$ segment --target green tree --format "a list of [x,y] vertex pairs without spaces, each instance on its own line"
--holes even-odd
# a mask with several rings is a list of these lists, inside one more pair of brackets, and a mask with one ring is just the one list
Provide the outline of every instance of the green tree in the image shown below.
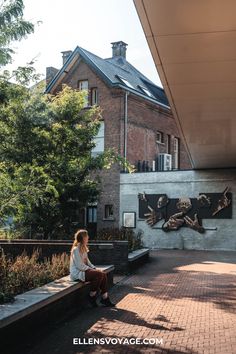
[[[42,232],[45,238],[51,237],[56,238],[60,235],[70,233],[72,207],[78,209],[90,201],[94,201],[97,197],[99,192],[99,179],[90,176],[103,168],[110,168],[111,164],[116,163],[124,164],[123,159],[113,150],[108,150],[96,157],[91,156],[91,150],[95,146],[94,139],[99,129],[101,117],[100,108],[83,109],[86,92],[80,92],[64,85],[62,91],[55,96],[43,94],[41,90],[29,90],[21,85],[10,84],[5,80],[0,81],[0,92],[5,92],[0,98],[0,217],[3,222],[9,215],[13,216],[16,228],[24,235],[24,229],[27,233],[30,227],[33,235],[38,232]],[[132,170],[132,166],[128,165],[126,167]]]
[[29,34],[34,32],[34,24],[31,23],[23,18],[23,14],[24,8],[23,0],[0,0],[0,67],[12,62],[12,56],[14,53],[14,51],[11,47],[11,43],[14,41],[19,41],[24,38]]

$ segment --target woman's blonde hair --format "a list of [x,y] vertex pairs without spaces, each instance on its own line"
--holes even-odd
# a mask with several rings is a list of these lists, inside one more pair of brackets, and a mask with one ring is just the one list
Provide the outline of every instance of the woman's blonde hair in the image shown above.
[[74,241],[71,250],[72,253],[73,248],[79,246],[80,253],[84,253],[89,252],[89,248],[84,243],[84,237],[88,236],[88,231],[84,229],[81,229],[77,231],[74,236]]

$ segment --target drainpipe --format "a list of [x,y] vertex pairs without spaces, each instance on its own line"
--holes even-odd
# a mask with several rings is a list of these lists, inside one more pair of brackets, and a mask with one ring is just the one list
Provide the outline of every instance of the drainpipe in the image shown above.
[[[127,91],[125,91],[124,102],[124,133],[124,155],[125,163],[127,160],[127,134],[128,114],[127,115],[128,109],[128,98],[129,92]],[[125,167],[125,171],[126,173],[126,169]]]

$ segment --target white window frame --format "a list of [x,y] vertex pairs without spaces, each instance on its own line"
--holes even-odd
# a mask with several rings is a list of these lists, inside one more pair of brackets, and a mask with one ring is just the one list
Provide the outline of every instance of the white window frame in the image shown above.
[[87,223],[97,223],[97,206],[88,206],[87,209]]
[[169,134],[167,134],[166,140],[167,138],[166,142],[167,148],[166,150],[167,154],[171,154],[171,135]]
[[88,95],[88,80],[79,80],[78,85],[79,90],[81,91],[86,90],[87,92],[87,94],[85,98],[85,102],[83,107],[85,108],[89,106]]
[[151,98],[155,98],[150,92],[147,88],[140,85],[139,86],[144,93]]
[[134,89],[133,85],[129,83],[129,81],[123,77],[118,75],[117,76],[126,86],[131,88]]
[[174,137],[173,147],[174,163],[174,169],[179,169],[179,165],[180,161],[179,161],[180,145],[180,139],[178,137]]
[[92,89],[91,87],[91,103],[92,107],[93,105],[97,105],[98,103],[98,91],[97,87],[93,87]]
[[[107,219],[114,219],[114,205],[112,204],[105,204],[104,209],[104,218]],[[107,213],[108,210],[109,212],[111,208],[112,212],[113,213]],[[110,215],[107,215],[108,214]]]
[[[156,142],[159,143],[163,144],[164,140],[164,136],[163,132],[159,131],[157,131],[156,134]],[[159,139],[158,136],[162,137]]]
[[96,156],[104,152],[105,146],[105,126],[104,121],[101,121],[100,124],[101,124],[98,132],[94,139],[94,141],[96,144],[96,145],[92,150],[91,152],[92,156]]

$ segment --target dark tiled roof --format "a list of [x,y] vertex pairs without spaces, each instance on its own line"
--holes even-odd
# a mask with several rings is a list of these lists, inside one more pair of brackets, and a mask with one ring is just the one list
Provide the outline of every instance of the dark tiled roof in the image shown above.
[[117,76],[117,75],[122,77],[126,79],[133,86],[135,91],[139,92],[140,94],[144,94],[143,90],[139,86],[144,87],[152,94],[154,99],[163,104],[169,106],[169,104],[166,96],[164,90],[160,87],[156,85],[140,72],[124,58],[120,56],[111,58],[103,59],[86,50],[82,48],[80,49],[103,71],[113,84],[121,85],[121,82]]
[[[92,66],[95,71],[102,76],[105,81],[112,86],[124,88],[134,93],[141,95],[145,98],[154,102],[161,103],[162,105],[169,106],[167,98],[163,89],[156,85],[141,73],[124,58],[120,56],[104,59],[103,59],[92,53],[78,46],[71,55],[66,62],[63,67],[48,86],[46,92],[49,92],[51,83],[55,81],[59,77],[61,72],[65,71],[67,65],[76,53],[79,53],[83,58],[87,64]],[[120,77],[128,81],[131,86],[128,86],[118,78]]]

